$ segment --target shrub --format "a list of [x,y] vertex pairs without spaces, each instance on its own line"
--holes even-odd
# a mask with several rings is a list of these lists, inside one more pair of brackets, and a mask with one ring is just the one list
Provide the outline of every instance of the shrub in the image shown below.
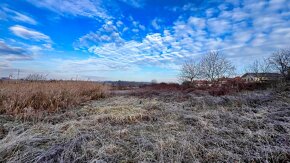
[[234,90],[231,90],[230,88],[224,86],[220,87],[214,87],[212,88],[208,91],[210,95],[215,96],[221,96],[229,94],[229,93]]

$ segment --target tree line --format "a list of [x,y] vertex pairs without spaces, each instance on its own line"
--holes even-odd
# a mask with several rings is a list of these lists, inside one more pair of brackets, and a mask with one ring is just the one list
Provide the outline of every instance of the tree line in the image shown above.
[[[223,77],[229,77],[234,75],[236,69],[232,62],[226,58],[224,54],[219,51],[211,51],[204,55],[199,61],[191,59],[186,60],[182,65],[181,70],[179,75],[181,82],[188,82],[192,83],[196,80],[203,79],[211,81],[215,81]],[[273,53],[270,57],[260,60],[256,60],[251,64],[250,64],[246,70],[246,72],[257,73],[276,72],[280,73],[283,78],[286,79],[289,77],[290,61],[290,49],[282,49]]]

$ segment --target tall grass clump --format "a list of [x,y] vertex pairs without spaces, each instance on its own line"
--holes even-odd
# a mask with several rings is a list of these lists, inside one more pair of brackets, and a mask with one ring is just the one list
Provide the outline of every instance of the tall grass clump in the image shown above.
[[0,114],[8,114],[15,115],[19,116],[27,114],[31,114],[40,112],[44,112],[48,113],[57,111],[61,109],[65,109],[80,104],[89,100],[93,100],[105,97],[107,93],[107,86],[97,83],[91,82],[77,81],[53,81],[55,82],[47,81],[21,81],[17,82],[0,82]]

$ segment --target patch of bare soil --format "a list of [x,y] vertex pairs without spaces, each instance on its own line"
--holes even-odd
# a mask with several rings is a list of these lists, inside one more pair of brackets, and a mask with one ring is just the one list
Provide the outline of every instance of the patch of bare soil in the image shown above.
[[0,116],[0,162],[233,162],[237,161],[244,162],[286,162],[290,160],[290,109],[289,96],[284,94],[266,91],[244,93],[228,96],[215,97],[208,95],[182,94],[171,93],[151,95],[150,97],[141,97],[127,94],[123,92],[112,97],[91,102],[72,110],[66,110],[61,113],[52,114],[44,118],[36,120],[17,120],[10,117]]

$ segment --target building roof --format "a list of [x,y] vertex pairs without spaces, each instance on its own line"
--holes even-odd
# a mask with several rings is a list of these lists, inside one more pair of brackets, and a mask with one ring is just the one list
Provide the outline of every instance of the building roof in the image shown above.
[[1,77],[0,80],[10,80],[10,78],[8,77]]
[[281,77],[281,74],[277,73],[246,73],[241,77],[244,77],[250,75],[248,76],[261,77]]

